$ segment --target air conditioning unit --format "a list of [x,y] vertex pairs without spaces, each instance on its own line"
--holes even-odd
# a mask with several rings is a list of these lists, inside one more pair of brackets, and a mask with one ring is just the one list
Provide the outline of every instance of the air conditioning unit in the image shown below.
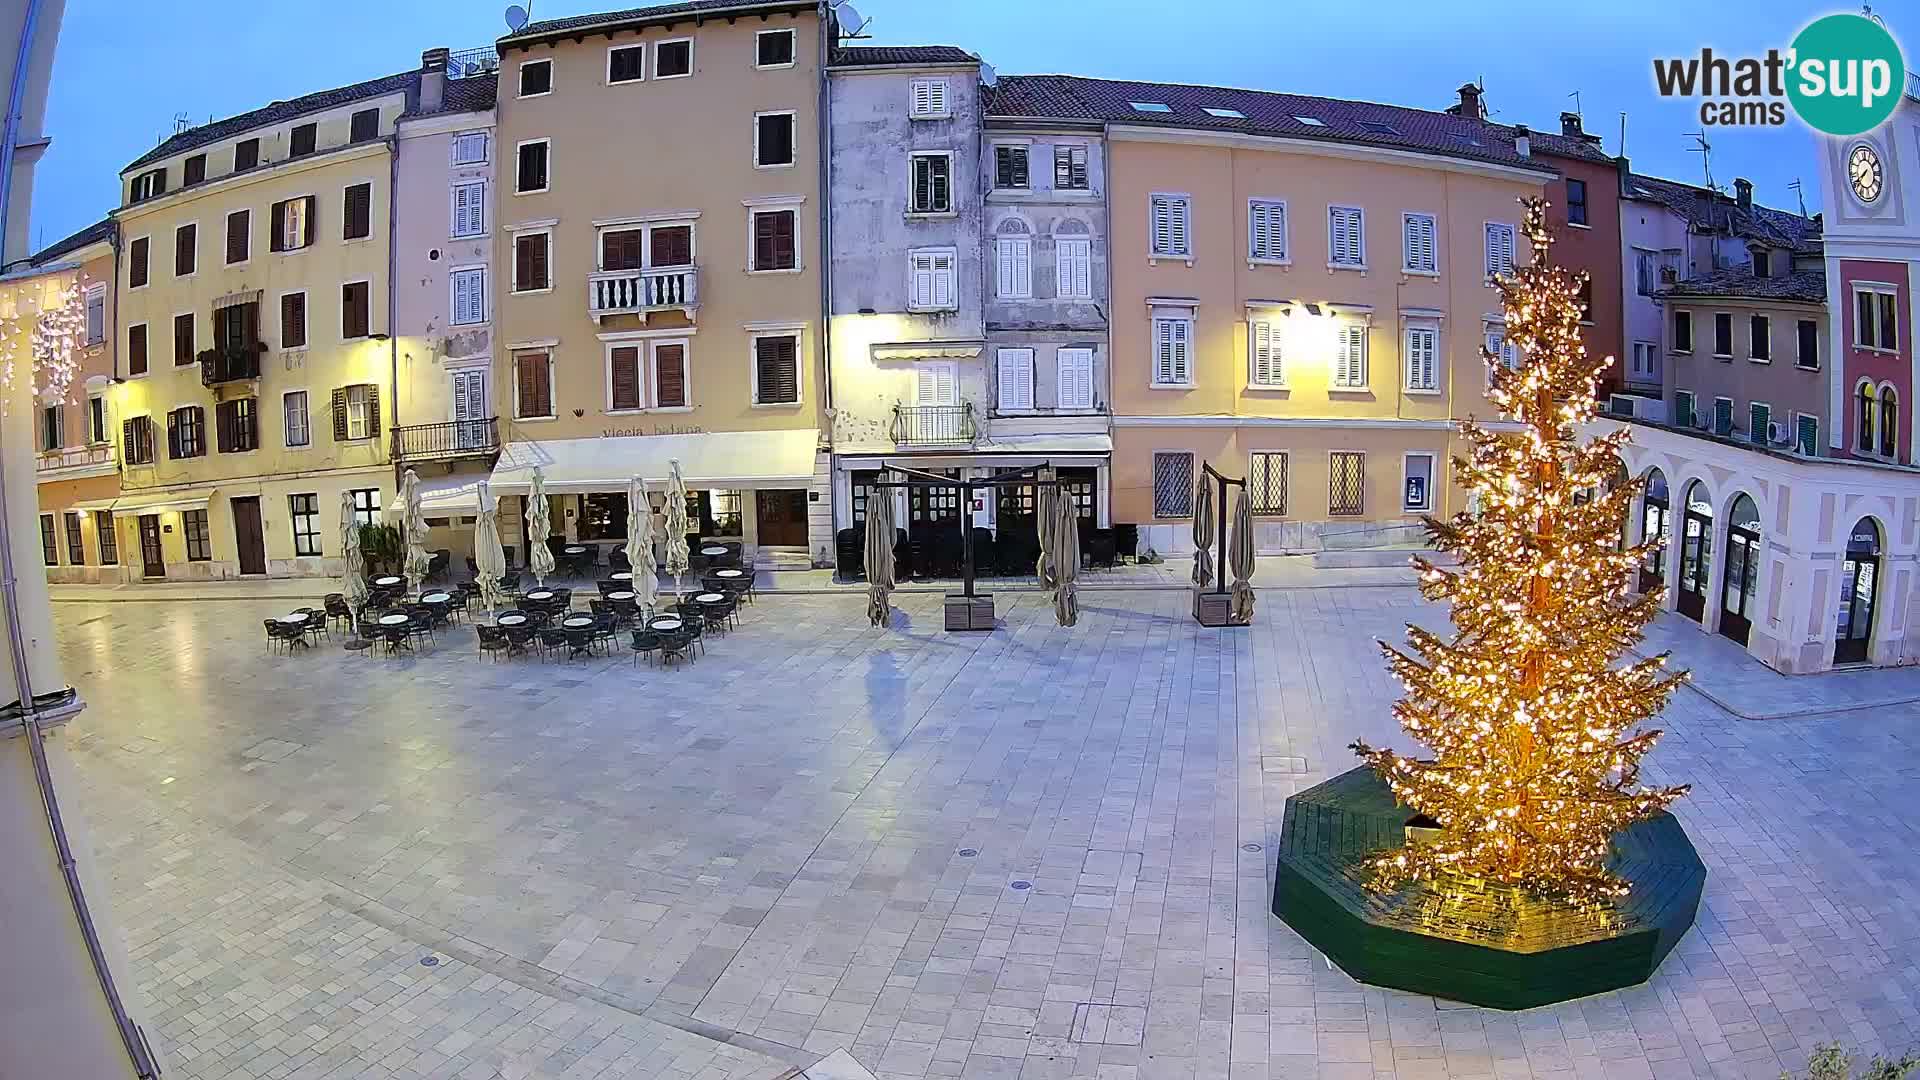
[[1625,418],[1631,418],[1635,416],[1635,399],[1632,395],[1613,394],[1608,398],[1608,415]]
[[1767,426],[1767,441],[1771,444],[1777,446],[1784,446],[1790,444],[1791,440],[1790,433],[1787,425],[1783,422],[1770,420]]
[[1709,411],[1708,413],[1699,413],[1694,416],[1694,425],[1697,430],[1704,432],[1712,432],[1714,429],[1713,416]]

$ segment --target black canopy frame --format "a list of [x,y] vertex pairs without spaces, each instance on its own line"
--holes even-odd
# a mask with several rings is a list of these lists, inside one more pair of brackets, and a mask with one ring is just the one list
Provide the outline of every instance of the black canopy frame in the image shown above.
[[[908,466],[890,464],[883,460],[880,466],[881,480],[867,486],[874,490],[921,488],[952,488],[960,491],[963,514],[961,531],[963,564],[963,596],[969,599],[975,598],[975,574],[971,495],[977,490],[1030,485],[1060,489],[1064,486],[1050,462],[1031,466],[985,479],[962,479],[944,476]],[[888,472],[900,473],[905,479],[895,481],[883,479]],[[1040,475],[1044,470],[1054,474],[1044,477]]]

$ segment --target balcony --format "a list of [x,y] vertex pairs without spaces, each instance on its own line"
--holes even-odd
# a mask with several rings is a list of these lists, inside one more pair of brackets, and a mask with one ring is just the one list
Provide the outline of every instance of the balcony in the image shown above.
[[698,268],[693,265],[661,268],[599,271],[588,274],[589,315],[597,321],[607,315],[644,314],[656,311],[679,310],[691,319],[698,306]]
[[42,452],[36,459],[37,480],[43,482],[112,474],[117,471],[115,445],[110,442],[100,444]]
[[267,348],[261,341],[235,345],[224,345],[201,351],[198,355],[204,386],[211,387],[226,383],[258,379],[261,375],[260,358]]
[[955,405],[913,406],[895,405],[890,434],[896,446],[972,446],[977,437],[974,408],[970,402]]
[[445,459],[492,454],[500,450],[497,417],[489,417],[482,419],[402,426],[392,429],[392,458],[396,461],[411,461]]

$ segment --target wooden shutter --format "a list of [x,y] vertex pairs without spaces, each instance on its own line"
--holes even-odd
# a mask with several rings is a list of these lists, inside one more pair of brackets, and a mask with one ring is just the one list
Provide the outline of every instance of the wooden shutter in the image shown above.
[[640,270],[644,264],[644,249],[645,235],[644,230],[635,228],[612,231],[602,234],[602,269],[607,271]]
[[1429,390],[1437,388],[1437,332],[1429,328],[1413,327],[1406,330],[1407,374],[1407,389]]
[[368,182],[348,186],[344,191],[343,239],[356,239],[368,237],[371,233],[371,186]]
[[1003,410],[1029,410],[1033,409],[1034,351],[1030,348],[1002,348],[997,351],[997,383],[999,407]]
[[617,346],[609,352],[611,406],[613,410],[634,410],[642,407],[639,382],[640,350],[639,346]]
[[270,251],[276,252],[285,250],[287,202],[277,202],[272,205],[270,211]]
[[140,287],[146,285],[149,279],[149,255],[150,243],[147,237],[133,239],[129,248],[129,287]]
[[367,413],[367,426],[369,437],[376,439],[380,437],[382,429],[381,421],[380,390],[379,385],[368,383],[366,387]]
[[301,248],[309,247],[314,243],[316,235],[317,207],[317,200],[315,196],[305,196],[299,201],[304,205],[300,223],[302,227],[298,240]]
[[654,347],[653,354],[655,374],[656,407],[685,407],[687,403],[685,380],[685,346],[678,344],[662,344]]
[[246,261],[249,256],[250,211],[244,210],[229,214],[227,218],[226,253],[226,263],[233,264]]
[[307,343],[305,304],[305,293],[289,293],[281,297],[281,345],[283,349],[304,347]]
[[756,404],[785,404],[799,402],[797,362],[797,338],[789,336],[755,338],[756,362]]
[[135,420],[130,418],[123,421],[123,458],[129,464],[140,464],[136,439]]
[[1057,351],[1056,358],[1058,381],[1058,407],[1064,409],[1090,409],[1093,405],[1093,373],[1092,350],[1083,348],[1062,348]]
[[1251,358],[1250,379],[1253,384],[1267,386],[1280,385],[1283,381],[1281,365],[1280,335],[1276,326],[1271,322],[1262,320],[1250,323],[1249,336]]
[[1362,213],[1359,209],[1347,207],[1329,207],[1330,260],[1341,265],[1362,265],[1364,261],[1364,242]]
[[229,453],[236,450],[234,402],[230,401],[216,404],[216,449],[222,453]]
[[364,281],[342,285],[342,336],[346,338],[360,338],[369,335],[369,286]]
[[349,440],[347,392],[346,388],[335,388],[331,395],[331,405],[333,436],[335,441],[342,442]]
[[954,255],[942,253],[933,256],[933,306],[940,309],[954,308],[956,302],[954,294],[955,285]]
[[797,264],[795,241],[796,212],[791,210],[758,212],[754,216],[755,244],[754,270],[791,269]]
[[940,80],[923,80],[912,83],[912,115],[924,117],[942,115],[947,111],[946,100],[946,83]]
[[548,234],[543,233],[517,237],[515,245],[515,288],[522,291],[542,289],[548,286],[547,274]]
[[485,269],[471,269],[453,273],[453,304],[452,323],[466,325],[485,321]]
[[[180,426],[180,410],[174,410],[167,413],[167,427],[168,455],[170,459],[180,459],[183,455],[182,450]],[[129,429],[132,424],[129,420]]]
[[687,225],[657,227],[651,230],[650,243],[652,266],[659,267],[692,265],[692,227]]
[[195,272],[197,249],[197,224],[191,223],[177,227],[176,232],[175,275],[181,277]]
[[128,336],[128,374],[137,375],[146,373],[148,369],[148,325],[143,323],[129,327]]

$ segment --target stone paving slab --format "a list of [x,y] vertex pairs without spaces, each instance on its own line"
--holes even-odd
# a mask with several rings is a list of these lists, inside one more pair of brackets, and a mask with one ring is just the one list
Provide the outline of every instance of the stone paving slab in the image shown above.
[[1920,704],[1920,667],[1836,670],[1811,674],[1784,675],[1758,662],[1742,647],[1675,612],[1667,612],[1650,625],[1641,652],[1647,654],[1670,650],[1685,656],[1693,677],[1689,687],[1731,714],[1750,720],[1771,720]]

